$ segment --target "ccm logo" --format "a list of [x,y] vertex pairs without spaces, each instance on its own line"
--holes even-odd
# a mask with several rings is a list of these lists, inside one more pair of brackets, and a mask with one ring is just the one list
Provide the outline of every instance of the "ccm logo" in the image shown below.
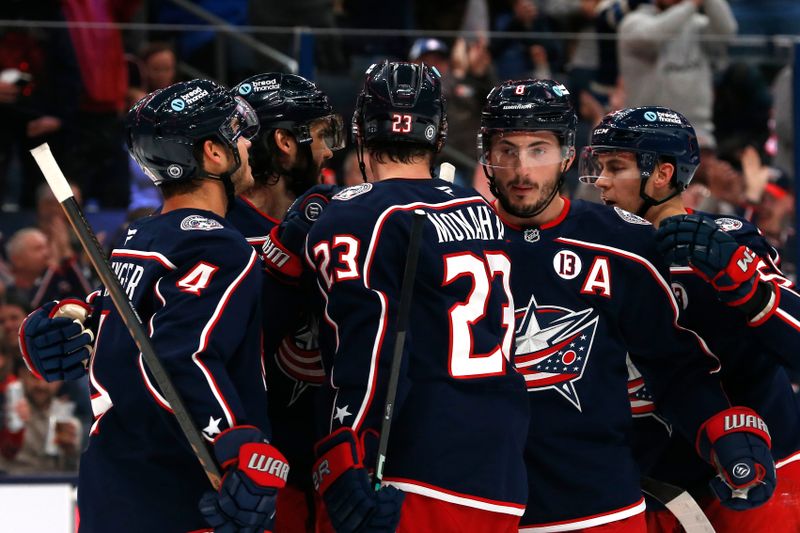
[[285,481],[287,479],[289,471],[289,465],[285,462],[276,458],[263,455],[264,454],[254,453],[251,457],[248,464],[248,468],[254,470],[267,473],[275,476]]
[[754,262],[756,255],[749,248],[745,248],[743,252],[743,256],[737,260],[737,265],[741,270],[743,272],[748,272],[749,266]]

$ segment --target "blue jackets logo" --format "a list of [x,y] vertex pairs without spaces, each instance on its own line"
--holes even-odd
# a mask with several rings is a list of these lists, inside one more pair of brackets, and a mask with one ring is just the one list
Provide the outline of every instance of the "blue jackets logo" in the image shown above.
[[594,336],[599,318],[591,308],[576,312],[562,307],[538,305],[532,295],[528,307],[517,310],[517,316],[523,315],[516,333],[516,353],[514,362],[518,372],[524,376],[529,393],[550,389],[555,390],[581,411],[581,406],[575,384],[583,375],[591,350]]

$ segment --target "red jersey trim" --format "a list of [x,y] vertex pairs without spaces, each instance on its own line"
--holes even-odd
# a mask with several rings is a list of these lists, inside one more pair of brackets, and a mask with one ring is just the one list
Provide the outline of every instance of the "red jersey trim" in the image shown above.
[[264,218],[277,225],[280,224],[281,221],[265,213],[258,208],[248,199],[240,194],[239,199],[241,200],[257,213]]

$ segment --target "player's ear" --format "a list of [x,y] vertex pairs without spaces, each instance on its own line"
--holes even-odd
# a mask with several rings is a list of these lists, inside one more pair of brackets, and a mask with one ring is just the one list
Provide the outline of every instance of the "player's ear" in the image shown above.
[[670,185],[676,169],[674,164],[669,162],[659,162],[657,166],[657,172],[654,173],[654,185],[660,188],[666,188]]
[[294,136],[286,130],[282,129],[277,129],[273,132],[275,144],[280,151],[287,155],[291,154],[293,148],[296,143]]
[[562,173],[567,171],[571,167],[573,163],[575,158],[576,152],[574,147],[570,147],[567,151],[563,160],[562,169]]

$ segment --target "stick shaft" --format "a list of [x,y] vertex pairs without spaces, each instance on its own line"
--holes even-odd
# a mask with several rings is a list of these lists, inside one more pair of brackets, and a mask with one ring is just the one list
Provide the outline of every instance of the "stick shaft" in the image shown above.
[[178,392],[154,350],[140,318],[106,259],[101,247],[82,211],[71,193],[67,193],[69,186],[45,144],[31,151],[64,210],[66,215],[111,299],[142,355],[144,361],[169,404],[183,432],[214,488],[218,488],[221,482],[219,469]]
[[425,211],[417,210],[412,214],[412,223],[403,278],[400,291],[400,299],[397,318],[396,336],[394,342],[392,359],[380,435],[377,463],[374,476],[375,490],[379,489],[382,481],[390,431],[396,397],[403,352],[405,345],[406,335],[421,243],[423,226],[426,216]]

